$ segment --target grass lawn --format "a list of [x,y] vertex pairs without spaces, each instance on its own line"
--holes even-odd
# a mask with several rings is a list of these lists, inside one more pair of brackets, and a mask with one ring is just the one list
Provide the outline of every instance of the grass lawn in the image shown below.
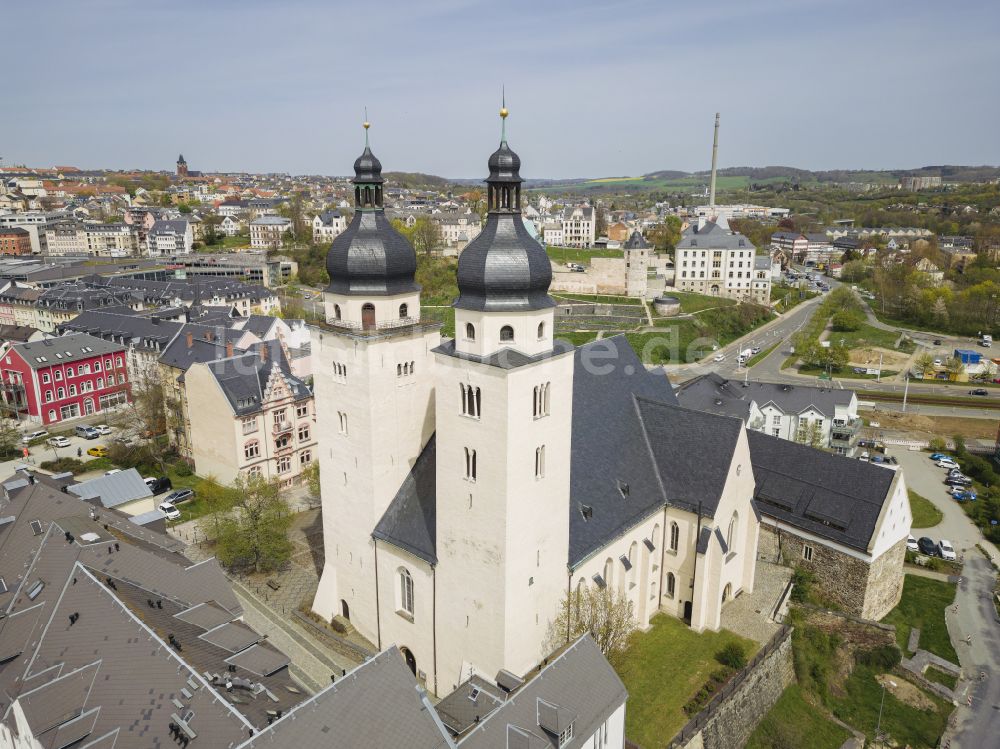
[[611,249],[582,249],[547,246],[546,251],[550,259],[556,262],[564,264],[568,262],[578,263],[584,265],[589,265],[591,258],[597,257],[602,258],[620,258],[624,256],[621,250]]
[[564,300],[590,302],[594,302],[604,304],[616,304],[640,306],[644,306],[644,300],[634,297],[607,295],[593,295],[577,293],[566,293],[556,292],[551,294],[557,301]]
[[713,307],[730,306],[736,304],[736,300],[689,292],[680,292],[665,290],[663,296],[673,297],[679,299],[682,312],[687,313],[692,313]]
[[953,602],[955,595],[955,586],[951,583],[907,574],[904,578],[904,587],[900,603],[883,619],[883,623],[895,625],[897,642],[900,648],[906,652],[910,629],[914,627],[921,629],[919,647],[937,655],[953,663],[958,664],[958,657],[948,635],[945,619],[945,610]]
[[918,494],[912,490],[908,490],[909,500],[913,519],[911,527],[917,529],[930,528],[940,523],[943,519],[943,513],[929,500]]
[[201,517],[209,512],[210,508],[199,496],[199,488],[205,479],[194,474],[186,476],[179,474],[175,466],[170,465],[166,474],[171,481],[173,489],[192,488],[195,492],[195,496],[190,500],[176,506],[181,513],[181,517],[175,522],[180,523]]
[[799,685],[793,684],[787,688],[750,737],[745,749],[781,749],[792,746],[802,749],[838,749],[851,736],[850,732],[823,716],[819,710],[805,700]]
[[238,235],[231,237],[219,237],[217,242],[212,245],[203,245],[197,250],[200,252],[209,253],[241,248],[250,249],[249,235]]
[[590,342],[596,339],[598,334],[597,332],[583,331],[575,331],[571,332],[556,333],[556,339],[567,340],[575,346],[580,346]]
[[928,666],[924,673],[925,679],[942,685],[953,691],[957,683],[957,678],[954,674],[947,673],[933,666]]
[[[919,749],[935,747],[947,724],[947,718],[952,708],[951,704],[929,693],[923,692],[935,705],[936,709],[931,711],[919,710],[898,700],[887,689],[881,716],[881,729],[890,735],[895,746],[909,746]],[[877,680],[878,670],[857,664],[845,685],[845,694],[841,697],[834,697],[830,700],[833,712],[839,718],[873,739],[879,722],[879,713],[883,689]],[[893,680],[899,680],[899,676],[893,676]]]
[[895,344],[900,335],[894,331],[883,330],[864,323],[857,331],[831,331],[828,337],[830,341],[837,343],[843,341],[845,345],[852,349],[863,348],[867,346],[884,348],[889,350],[898,350],[905,353],[911,353],[915,347],[912,341],[904,341],[898,349],[895,349]]
[[799,304],[813,298],[818,295],[817,292],[812,292],[787,286],[772,286],[770,293],[770,301],[775,302],[780,301],[780,307],[781,311],[786,311],[795,307]]
[[728,642],[742,643],[749,660],[758,648],[757,644],[727,631],[696,633],[679,620],[663,613],[653,619],[650,631],[636,633],[628,650],[621,659],[617,670],[630,695],[626,719],[626,737],[646,748],[664,746],[688,720],[682,708],[706,682],[710,674],[722,667],[714,657]]

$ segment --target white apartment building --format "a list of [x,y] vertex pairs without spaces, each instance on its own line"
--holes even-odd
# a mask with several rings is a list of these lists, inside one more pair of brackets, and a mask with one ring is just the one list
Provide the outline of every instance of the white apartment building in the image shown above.
[[765,278],[759,276],[756,266],[756,251],[753,245],[746,237],[730,229],[724,219],[714,222],[701,221],[685,230],[675,250],[675,286],[678,290],[755,302],[761,304],[769,304],[770,282],[770,263]]
[[478,213],[464,213],[450,212],[432,215],[432,219],[439,225],[443,244],[447,247],[461,249],[478,236],[481,230],[481,221]]
[[588,248],[593,247],[595,241],[596,221],[596,213],[594,208],[590,206],[578,206],[564,209],[562,218],[563,236],[562,246],[577,248]]
[[274,215],[262,215],[250,222],[250,247],[258,249],[278,249],[284,246],[285,235],[292,231],[292,224],[289,219]]
[[157,220],[149,231],[147,238],[147,251],[150,256],[171,256],[179,254],[188,254],[192,251],[193,243],[193,231],[189,222],[185,220]]
[[347,225],[345,217],[340,212],[334,211],[328,211],[315,215],[312,222],[312,237],[314,242],[332,241],[334,238],[345,230]]
[[546,245],[553,246],[565,246],[565,235],[562,222],[551,222],[543,225],[542,230],[543,241]]

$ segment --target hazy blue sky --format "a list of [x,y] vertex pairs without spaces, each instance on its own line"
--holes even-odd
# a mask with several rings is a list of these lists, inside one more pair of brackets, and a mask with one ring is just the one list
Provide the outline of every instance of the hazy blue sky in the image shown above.
[[720,166],[785,164],[807,168],[913,167],[928,164],[1000,164],[1000,4],[994,0],[716,0],[707,3],[666,0],[532,0],[389,0],[351,3],[328,0],[100,0],[5,2],[0,6],[7,77],[0,121],[0,154],[6,164],[168,169],[181,151],[193,169],[347,174],[362,145],[362,108],[368,105],[374,150],[387,169],[421,171],[453,177],[479,177],[497,140],[500,87],[506,84],[511,145],[520,153],[527,177],[635,175],[659,169],[708,169],[714,111],[722,111]]

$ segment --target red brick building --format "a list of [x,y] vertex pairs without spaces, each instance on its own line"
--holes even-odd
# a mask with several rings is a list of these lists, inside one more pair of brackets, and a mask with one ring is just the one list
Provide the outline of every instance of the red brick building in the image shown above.
[[27,255],[31,254],[31,238],[29,232],[23,228],[15,227],[5,227],[0,229],[0,255]]
[[45,425],[98,413],[129,401],[129,386],[124,345],[80,333],[33,342],[13,344],[0,360],[0,392],[5,412],[18,418],[27,418]]

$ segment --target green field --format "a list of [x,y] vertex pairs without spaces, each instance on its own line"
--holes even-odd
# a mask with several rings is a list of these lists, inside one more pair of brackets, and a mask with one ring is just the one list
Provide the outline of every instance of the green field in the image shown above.
[[895,625],[896,629],[896,638],[900,648],[906,651],[911,628],[916,627],[920,629],[919,647],[957,664],[958,658],[949,636],[945,620],[945,611],[953,602],[955,595],[955,584],[908,574],[904,578],[903,594],[899,604],[883,619],[883,623]]
[[610,295],[593,295],[577,293],[571,293],[555,292],[550,295],[558,302],[562,300],[589,302],[605,304],[618,304],[640,306],[644,304],[643,300],[635,297],[631,297]]
[[556,262],[564,264],[568,262],[572,262],[584,265],[589,265],[591,259],[595,257],[604,258],[619,258],[623,257],[622,251],[614,249],[580,249],[550,246],[546,246],[546,251],[550,259]]
[[736,300],[689,292],[679,292],[671,291],[664,293],[664,296],[677,298],[680,302],[681,311],[684,313],[695,313],[709,308],[729,306],[736,304]]
[[857,331],[830,331],[828,338],[831,342],[845,345],[852,349],[868,347],[878,347],[910,353],[914,350],[915,346],[912,341],[906,340],[895,350],[895,343],[900,337],[898,333],[874,327],[868,324],[863,324]]
[[939,524],[943,519],[943,513],[929,500],[918,494],[912,490],[908,490],[909,499],[912,517],[912,522],[911,527],[915,529],[931,528]]
[[949,689],[954,690],[957,683],[957,677],[954,675],[941,670],[933,666],[928,666],[923,675],[930,681],[943,685]]
[[567,332],[557,333],[556,338],[559,340],[564,340],[569,342],[575,346],[581,346],[596,339],[598,334],[597,332],[583,331]]
[[823,715],[821,710],[807,702],[799,685],[793,684],[787,688],[750,737],[745,749],[784,749],[789,746],[798,749],[838,749],[851,736],[849,732]]
[[749,660],[756,652],[759,645],[727,631],[696,633],[681,621],[664,613],[654,617],[650,631],[635,633],[629,647],[616,668],[629,693],[629,705],[626,715],[626,735],[630,740],[648,748],[664,746],[689,720],[682,708],[705,683],[711,673],[722,668],[714,656],[726,645],[733,642],[741,644]]

